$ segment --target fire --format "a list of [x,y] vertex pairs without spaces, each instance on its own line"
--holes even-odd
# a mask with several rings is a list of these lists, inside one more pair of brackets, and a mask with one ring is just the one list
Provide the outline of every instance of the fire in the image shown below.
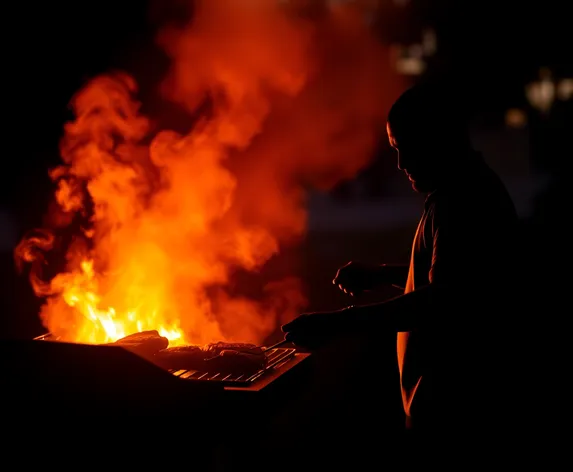
[[178,325],[168,326],[162,325],[163,321],[159,315],[156,307],[154,311],[143,310],[135,306],[118,317],[114,307],[109,307],[105,310],[99,309],[100,301],[98,294],[97,282],[93,268],[93,260],[83,260],[80,264],[80,270],[62,284],[61,291],[61,297],[68,306],[74,308],[87,322],[81,324],[77,337],[84,342],[95,343],[113,342],[130,334],[147,330],[153,327],[158,330],[159,334],[169,339],[171,345],[177,345],[185,339],[182,332]]
[[[262,342],[277,326],[296,315],[306,304],[300,281],[290,273],[273,280],[262,280],[255,294],[236,291],[235,276],[241,273],[257,274],[286,245],[296,244],[306,229],[306,193],[309,188],[327,189],[353,176],[368,163],[389,101],[395,96],[398,85],[388,80],[385,49],[370,34],[357,11],[349,7],[327,10],[311,18],[295,14],[270,2],[257,3],[211,0],[198,3],[193,19],[184,28],[165,28],[157,38],[172,62],[160,89],[164,100],[185,109],[189,120],[178,130],[158,129],[156,121],[142,113],[136,80],[126,73],[108,74],[92,79],[70,102],[76,119],[66,124],[60,150],[63,164],[49,173],[56,185],[55,202],[48,216],[47,228],[26,236],[16,249],[16,262],[31,264],[30,277],[36,294],[46,299],[40,315],[47,329],[65,341],[92,343],[111,342],[134,332],[156,329],[173,344],[225,341]],[[52,277],[41,273],[58,259],[65,259],[65,267]]]

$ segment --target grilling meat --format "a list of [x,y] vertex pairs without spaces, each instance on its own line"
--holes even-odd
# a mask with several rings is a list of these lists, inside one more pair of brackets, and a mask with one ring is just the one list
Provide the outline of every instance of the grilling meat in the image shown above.
[[165,368],[174,369],[199,370],[209,372],[232,373],[253,373],[265,367],[266,359],[263,349],[255,345],[235,343],[231,344],[219,342],[207,345],[203,347],[195,346],[186,346],[167,348],[156,353],[154,357],[156,363]]
[[224,351],[228,351],[229,350],[251,355],[257,356],[257,355],[261,356],[265,354],[262,348],[253,344],[241,343],[230,343],[218,342],[206,345],[204,349],[208,353],[212,356],[217,355]]
[[145,358],[152,358],[155,354],[163,349],[167,348],[169,342],[167,338],[160,336],[156,330],[146,331],[135,333],[120,339],[108,345],[121,346]]
[[149,360],[166,369],[175,369],[196,370],[208,372],[233,373],[253,373],[265,367],[266,363],[266,357],[262,348],[252,344],[240,343],[225,343],[221,342],[200,346],[191,345],[174,347],[168,347],[168,339],[159,335],[158,331],[152,330],[129,335],[109,345],[121,346]]
[[210,369],[218,372],[227,373],[233,373],[237,372],[252,373],[264,368],[266,364],[266,360],[265,351],[260,347],[252,344],[238,343],[228,343],[218,342],[206,346],[206,351],[211,355],[208,361]]
[[208,359],[209,370],[224,373],[245,373],[247,374],[254,373],[264,368],[266,363],[266,358],[263,351],[259,353],[255,353],[251,350],[247,351],[243,351],[234,349],[222,349],[215,357]]
[[206,354],[202,348],[198,346],[188,345],[190,346],[183,346],[167,348],[156,353],[153,361],[162,367],[169,369],[193,369],[197,370],[201,369],[205,361]]

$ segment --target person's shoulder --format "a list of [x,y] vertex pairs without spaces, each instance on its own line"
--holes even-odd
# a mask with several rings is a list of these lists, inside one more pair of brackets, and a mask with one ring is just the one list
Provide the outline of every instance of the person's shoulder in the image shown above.
[[460,182],[439,190],[428,196],[425,206],[427,217],[432,220],[434,226],[439,226],[443,224],[455,223],[460,224],[464,222],[470,224],[477,219],[481,220],[498,211],[496,207],[498,199],[492,197],[487,186],[482,189],[482,186],[472,181],[473,182]]
[[428,212],[433,214],[437,212],[454,211],[460,210],[467,207],[469,200],[474,198],[474,192],[462,186],[455,186],[451,185],[451,186],[440,189],[432,193],[426,198],[425,207]]
[[484,208],[493,205],[497,205],[506,200],[511,200],[510,195],[501,177],[478,155],[478,159],[454,180],[450,181],[444,187],[428,197],[427,201],[428,205],[434,205],[442,208]]
[[434,234],[440,229],[453,226],[458,227],[466,226],[469,221],[467,207],[460,203],[460,199],[453,196],[451,192],[441,189],[430,194],[426,199],[424,217],[424,226]]

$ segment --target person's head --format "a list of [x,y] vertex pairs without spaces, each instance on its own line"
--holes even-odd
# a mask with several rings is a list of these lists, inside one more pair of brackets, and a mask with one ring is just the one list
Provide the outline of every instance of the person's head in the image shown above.
[[453,89],[444,83],[427,83],[417,85],[403,93],[394,103],[389,113],[387,123],[387,131],[390,144],[398,153],[398,168],[406,173],[416,191],[423,192],[430,192],[436,189],[443,180],[451,179],[456,169],[456,159],[460,165],[471,147],[467,126],[467,111],[461,97],[456,95]]

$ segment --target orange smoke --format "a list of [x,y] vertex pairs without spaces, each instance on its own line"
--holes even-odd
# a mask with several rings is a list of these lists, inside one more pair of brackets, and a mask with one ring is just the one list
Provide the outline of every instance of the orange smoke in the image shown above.
[[[260,297],[237,296],[228,289],[235,271],[257,272],[285,245],[304,235],[306,224],[305,198],[308,188],[326,189],[353,176],[369,162],[390,96],[386,51],[373,39],[358,12],[349,8],[330,9],[306,19],[271,2],[200,1],[192,21],[184,27],[164,29],[157,39],[171,60],[170,70],[162,85],[162,96],[189,111],[189,131],[182,135],[170,130],[154,132],[149,119],[141,114],[135,79],[121,73],[94,78],[71,100],[76,119],[66,125],[61,147],[63,165],[50,172],[57,187],[49,228],[27,236],[16,249],[17,262],[31,264],[31,281],[38,296],[46,297],[41,314],[46,329],[66,341],[93,343],[110,342],[137,331],[156,329],[174,344],[225,341],[261,342],[282,323],[296,315],[306,304],[298,278],[270,281]],[[66,245],[66,268],[52,278],[42,274],[49,251]]]

